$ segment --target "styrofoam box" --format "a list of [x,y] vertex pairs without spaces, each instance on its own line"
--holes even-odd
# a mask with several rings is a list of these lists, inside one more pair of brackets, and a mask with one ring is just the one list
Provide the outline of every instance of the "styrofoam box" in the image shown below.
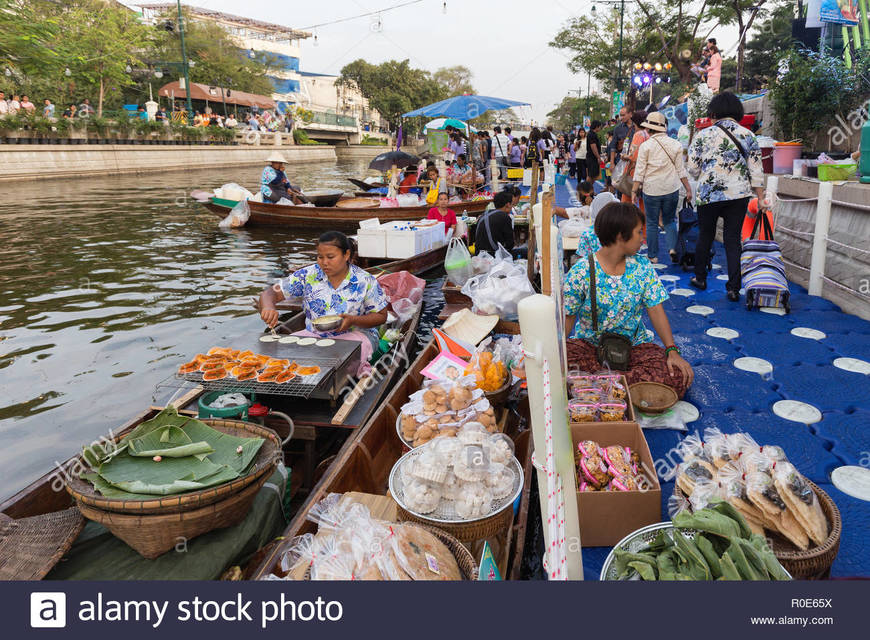
[[387,250],[386,231],[379,227],[372,229],[359,229],[357,237],[359,256],[369,258],[387,258]]
[[412,257],[423,252],[424,240],[424,234],[419,231],[414,229],[402,230],[388,229],[386,232],[386,257],[394,259],[403,259]]
[[373,218],[360,221],[359,226],[360,229],[363,230],[377,229],[381,226],[378,218]]

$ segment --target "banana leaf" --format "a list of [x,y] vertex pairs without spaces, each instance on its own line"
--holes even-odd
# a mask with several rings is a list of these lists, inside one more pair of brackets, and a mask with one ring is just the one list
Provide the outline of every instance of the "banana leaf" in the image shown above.
[[759,552],[748,540],[738,539],[737,541],[749,563],[758,575],[764,580],[769,580],[770,578],[765,561]]
[[697,580],[707,581],[711,580],[711,571],[705,560],[703,555],[693,541],[689,539],[678,530],[674,530],[674,540],[678,549],[682,550],[686,558],[689,565],[689,573]]
[[660,581],[675,581],[676,579],[677,568],[674,550],[669,548],[660,553],[656,558],[656,562]]
[[172,457],[179,458],[189,456],[197,456],[201,461],[207,454],[214,453],[214,449],[206,441],[193,442],[189,435],[179,427],[167,425],[150,432],[138,438],[128,440],[128,450],[131,457],[153,457],[159,455],[163,457]]
[[135,439],[139,438],[161,427],[168,426],[173,426],[183,428],[188,422],[197,421],[195,418],[179,415],[176,408],[170,405],[163,409],[155,416],[151,419],[142,423],[121,439],[120,443],[123,444]]
[[734,540],[726,553],[733,561],[742,579],[749,580],[761,580],[766,579],[766,574],[763,578],[748,561],[739,544]]
[[699,550],[703,555],[710,569],[711,574],[715,580],[723,576],[719,556],[717,556],[712,543],[704,535],[700,534],[694,538],[694,542]]
[[736,522],[740,529],[740,537],[747,540],[752,536],[752,532],[742,515],[737,510],[730,502],[724,501],[720,501],[712,506],[712,509],[721,514],[730,518]]
[[787,581],[792,579],[782,566],[768,545],[764,537],[758,534],[751,534],[750,543],[758,552],[765,563],[768,574],[775,580]]
[[679,513],[673,517],[673,524],[678,529],[684,529],[689,528],[727,538],[739,538],[741,533],[739,524],[730,518],[710,509],[703,509],[692,513],[685,511]]
[[732,559],[726,552],[720,559],[720,565],[722,569],[722,576],[719,580],[731,580],[738,581],[742,579]]
[[614,567],[617,571],[617,575],[621,578],[627,577],[631,572],[632,568],[629,564],[635,562],[645,563],[651,567],[655,566],[656,561],[653,555],[642,553],[633,553],[617,549],[615,552]]

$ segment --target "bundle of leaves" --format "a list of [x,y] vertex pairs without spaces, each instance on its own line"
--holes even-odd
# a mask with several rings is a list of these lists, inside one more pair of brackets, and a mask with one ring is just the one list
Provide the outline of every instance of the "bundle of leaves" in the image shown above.
[[219,485],[247,475],[264,440],[260,438],[241,438],[217,431],[197,419],[179,415],[174,407],[167,407],[152,419],[141,424],[117,443],[117,447],[110,449],[96,445],[83,448],[83,458],[93,470],[83,475],[104,497],[135,500],[150,499],[155,496],[185,493]]

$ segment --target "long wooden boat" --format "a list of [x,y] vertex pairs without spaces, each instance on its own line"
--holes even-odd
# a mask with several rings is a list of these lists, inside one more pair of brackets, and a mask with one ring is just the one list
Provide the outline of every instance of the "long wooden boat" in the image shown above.
[[[383,495],[387,492],[389,475],[395,463],[405,452],[396,432],[396,418],[410,394],[419,389],[423,379],[421,371],[439,352],[435,341],[430,341],[409,370],[398,382],[371,419],[354,437],[346,442],[284,532],[282,539],[264,550],[253,559],[246,572],[246,577],[264,578],[276,569],[288,542],[295,536],[316,532],[316,525],[306,519],[314,505],[331,493],[356,492]],[[516,424],[504,417],[507,424],[505,432],[514,439],[517,457],[523,465],[525,482],[513,523],[507,534],[503,549],[497,551],[497,560],[505,578],[519,579],[526,533],[532,477],[530,431],[515,432]]]
[[[355,440],[360,427],[369,420],[397,379],[406,370],[416,343],[416,331],[420,316],[420,312],[402,326],[403,338],[394,346],[394,350],[408,355],[389,359],[377,381],[363,391],[340,425],[332,424],[331,419],[336,409],[327,403],[306,401],[295,398],[258,395],[258,401],[275,410],[286,412],[294,419],[294,438],[283,445],[285,462],[296,469],[301,465],[302,486],[307,481],[312,487],[315,468],[322,458],[331,458],[347,439]],[[73,506],[73,500],[67,492],[57,490],[57,480],[62,470],[69,469],[79,457],[75,455],[62,465],[49,470],[46,474],[0,503],[0,513],[16,519],[63,511]],[[149,407],[139,412],[113,431],[114,435],[123,435],[156,415],[164,407]],[[198,399],[208,390],[197,386],[172,403],[181,411],[196,415]],[[282,419],[266,415],[265,424],[284,438],[289,434],[289,425]],[[280,328],[286,333],[304,328],[304,316],[297,314]],[[330,438],[325,442],[317,437],[320,426],[330,426]],[[238,562],[235,557],[227,562]],[[301,444],[304,451],[298,452]],[[123,576],[105,576],[119,578]]]
[[[360,221],[376,217],[382,222],[407,221],[419,220],[426,217],[431,206],[427,205],[410,207],[391,207],[381,208],[377,206],[339,207],[310,207],[253,202],[249,200],[250,216],[248,224],[292,227],[300,229],[314,229],[357,230]],[[211,197],[202,203],[210,212],[223,219],[238,202]],[[479,214],[485,210],[491,199],[456,202],[450,206],[458,212],[465,211],[469,214]]]

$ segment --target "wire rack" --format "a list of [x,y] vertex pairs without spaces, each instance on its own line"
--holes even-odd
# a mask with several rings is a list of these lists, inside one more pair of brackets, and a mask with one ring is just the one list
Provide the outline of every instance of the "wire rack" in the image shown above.
[[190,383],[197,384],[210,391],[249,392],[266,395],[276,395],[308,398],[342,361],[338,358],[326,358],[306,357],[303,366],[317,365],[321,369],[319,374],[308,376],[298,376],[285,383],[261,383],[254,379],[240,381],[230,376],[219,380],[204,381],[202,372],[196,372],[185,374],[174,374],[158,386],[163,387],[181,387],[186,386]]

